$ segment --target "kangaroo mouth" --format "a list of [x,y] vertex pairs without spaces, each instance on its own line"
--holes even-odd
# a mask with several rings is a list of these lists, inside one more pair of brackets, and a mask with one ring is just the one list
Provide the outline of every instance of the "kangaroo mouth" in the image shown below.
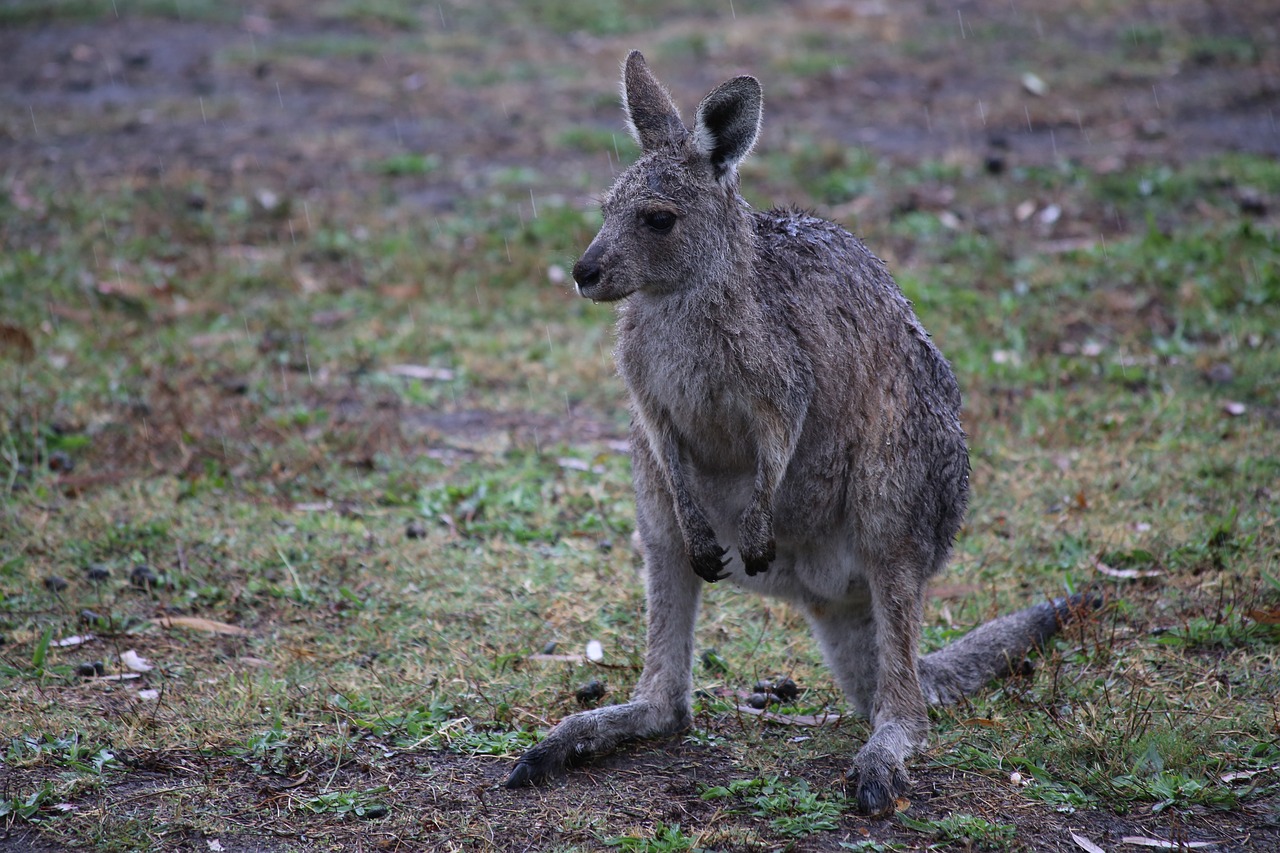
[[607,283],[598,279],[585,284],[575,280],[575,288],[578,295],[596,302],[613,302],[623,298],[628,294],[624,292],[614,292]]

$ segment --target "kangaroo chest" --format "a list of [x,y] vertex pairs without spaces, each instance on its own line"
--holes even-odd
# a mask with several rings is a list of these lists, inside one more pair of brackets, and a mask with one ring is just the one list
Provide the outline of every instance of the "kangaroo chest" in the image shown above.
[[661,335],[646,335],[644,325],[619,324],[618,366],[636,407],[644,422],[660,430],[669,430],[687,464],[696,471],[715,476],[755,472],[756,458],[751,387],[735,341],[722,330],[697,325],[676,336],[668,324]]

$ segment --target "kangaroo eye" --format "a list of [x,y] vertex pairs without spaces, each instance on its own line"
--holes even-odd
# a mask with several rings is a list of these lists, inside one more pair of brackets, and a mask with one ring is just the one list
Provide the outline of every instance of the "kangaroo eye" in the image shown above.
[[672,229],[677,219],[676,215],[668,211],[653,211],[642,214],[641,219],[646,226],[659,233],[665,234]]

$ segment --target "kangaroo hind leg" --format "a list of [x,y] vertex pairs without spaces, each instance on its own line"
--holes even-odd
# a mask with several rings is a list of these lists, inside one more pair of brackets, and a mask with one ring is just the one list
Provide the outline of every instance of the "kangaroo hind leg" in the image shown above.
[[923,583],[910,583],[911,572],[899,572],[896,576],[872,578],[868,598],[833,611],[812,610],[811,621],[830,667],[851,701],[872,723],[872,735],[856,756],[848,775],[855,786],[859,809],[874,816],[892,813],[896,799],[907,792],[910,783],[906,770],[906,760],[923,746],[927,731],[927,712],[917,669]]

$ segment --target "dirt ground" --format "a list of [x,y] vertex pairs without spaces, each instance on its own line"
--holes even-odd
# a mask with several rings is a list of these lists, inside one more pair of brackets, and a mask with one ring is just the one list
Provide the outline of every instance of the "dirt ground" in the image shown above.
[[[586,166],[607,175],[608,158],[585,164],[583,154],[555,144],[556,131],[582,124],[619,132],[619,112],[611,100],[619,58],[632,45],[656,42],[706,23],[683,20],[665,30],[604,38],[571,33],[549,44],[541,33],[495,26],[480,33],[424,13],[427,36],[411,50],[378,47],[387,31],[373,23],[317,21],[300,3],[276,3],[233,24],[126,18],[10,27],[0,32],[0,160],[11,179],[45,176],[89,184],[146,184],[181,175],[216,189],[238,183],[334,196],[371,190],[377,178],[362,166],[405,151],[429,152],[445,162],[398,202],[428,213],[451,209],[498,167],[523,166],[572,187]],[[867,34],[867,53],[822,73],[789,79],[780,93],[766,86],[768,118],[760,150],[801,134],[911,161],[1007,148],[1014,163],[1044,163],[1064,156],[1091,167],[1148,160],[1176,163],[1227,150],[1280,155],[1280,79],[1274,61],[1244,64],[1208,49],[1170,66],[1152,49],[1150,71],[1062,76],[1061,86],[1035,98],[1019,84],[1018,69],[1053,68],[1109,50],[1125,29],[1169,27],[1222,39],[1277,35],[1269,2],[1126,4],[1092,18],[1083,10],[1034,13],[995,1],[962,3],[951,50],[915,57],[897,48],[914,29],[957,14],[930,3],[792,3],[785,14],[744,17],[707,58],[690,55],[663,62],[663,74],[681,103],[692,102],[725,74],[766,67],[779,30],[819,27],[857,28]],[[966,11],[970,23],[990,19],[1008,27],[1010,39],[986,50],[962,50]],[[368,35],[368,45],[324,55],[324,39],[354,31]],[[1024,37],[1051,26],[1056,45],[1042,59]],[[469,78],[492,62],[517,69],[477,84]]]
[[[370,165],[410,151],[438,157],[440,165],[401,184],[391,204],[400,214],[430,216],[454,210],[503,169],[529,167],[545,191],[585,198],[604,187],[615,163],[606,150],[589,156],[560,143],[563,128],[584,126],[619,133],[621,115],[612,99],[619,60],[629,48],[723,27],[709,48],[670,57],[659,70],[684,105],[730,74],[750,71],[764,78],[767,116],[761,151],[801,136],[869,149],[902,162],[997,155],[1012,164],[1045,164],[1064,157],[1101,171],[1138,162],[1183,162],[1219,152],[1246,151],[1280,157],[1280,53],[1246,64],[1209,49],[1172,65],[1142,38],[1154,28],[1280,44],[1280,19],[1269,1],[1073,4],[1069,10],[1036,10],[1024,0],[940,4],[924,0],[891,3],[806,0],[732,21],[693,15],[651,31],[612,35],[539,32],[494,22],[482,27],[447,4],[423,6],[421,32],[408,34],[377,20],[324,19],[300,1],[253,4],[234,22],[105,16],[91,21],[34,21],[0,29],[0,178],[13,187],[48,181],[84,189],[184,184],[204,186],[209,194],[268,189],[335,210],[349,197],[374,198],[382,185]],[[665,815],[668,822],[694,827],[718,807],[693,792],[724,777],[713,755],[688,744],[666,743],[627,751],[533,794],[498,788],[509,762],[452,755],[401,755],[351,786],[388,784],[409,792],[424,773],[447,781],[453,797],[405,804],[426,831],[459,821],[459,843],[519,851],[593,841],[593,836],[567,837],[561,826],[526,825],[521,805],[536,796],[563,814],[589,799],[599,807]],[[102,791],[102,809],[125,808],[141,789],[215,785],[243,790],[244,812],[227,817],[245,833],[220,839],[225,850],[309,850],[306,837],[273,828],[272,807],[283,801],[290,779],[269,780],[195,751],[127,756],[128,786]],[[1041,826],[1042,850],[1076,850],[1067,830],[1100,840],[1148,834],[1153,815],[1063,814],[942,768],[917,768],[913,815],[945,815],[958,801],[1016,819],[1024,833]],[[780,91],[769,84],[770,42],[800,28],[859,29],[867,50],[844,67],[789,77]],[[1133,29],[1135,50],[1151,50],[1143,73],[1061,74],[1043,95],[1030,93],[1023,72],[1069,68],[1070,58],[1104,56],[1124,28]],[[1215,850],[1280,850],[1280,829],[1235,814],[1205,811],[1187,833],[1222,840]],[[956,26],[949,48],[920,56],[904,48],[914,27]],[[20,824],[0,839],[0,850],[58,850]],[[968,34],[990,20],[1009,27],[1009,40],[967,51]],[[810,783],[826,786],[843,777],[842,759],[811,768]],[[407,825],[379,837],[377,849],[412,849]],[[463,418],[429,423],[433,430],[468,432],[487,425]],[[881,823],[874,838],[917,843],[921,836]],[[327,50],[332,38],[364,37],[364,47]],[[351,827],[350,849],[373,849],[360,826]],[[811,837],[795,843],[795,850],[838,849]],[[1054,33],[1050,48],[1038,49],[1035,34],[1047,26]],[[178,846],[206,849],[195,833]],[[480,824],[507,830],[481,837]],[[358,762],[340,772],[359,776]]]

